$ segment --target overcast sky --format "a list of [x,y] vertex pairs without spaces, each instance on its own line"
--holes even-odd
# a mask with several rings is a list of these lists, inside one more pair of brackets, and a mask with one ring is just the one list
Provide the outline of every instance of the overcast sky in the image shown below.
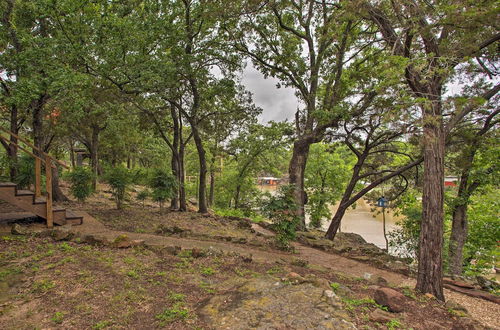
[[266,123],[269,121],[283,121],[286,119],[292,120],[293,118],[298,106],[298,101],[294,94],[294,90],[290,88],[286,88],[282,87],[278,89],[276,86],[278,80],[273,78],[264,79],[263,75],[249,63],[243,72],[242,81],[243,85],[253,94],[254,103],[264,110],[260,119],[260,123]]

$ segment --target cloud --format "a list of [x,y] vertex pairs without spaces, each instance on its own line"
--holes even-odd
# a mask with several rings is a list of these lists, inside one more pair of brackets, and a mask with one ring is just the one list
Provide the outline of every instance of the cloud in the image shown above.
[[270,77],[265,79],[263,75],[254,67],[249,63],[243,72],[242,79],[242,83],[253,95],[253,99],[255,104],[263,109],[263,113],[260,117],[260,122],[265,123],[269,121],[283,121],[287,119],[292,120],[299,104],[292,88],[277,88],[276,85],[280,80]]

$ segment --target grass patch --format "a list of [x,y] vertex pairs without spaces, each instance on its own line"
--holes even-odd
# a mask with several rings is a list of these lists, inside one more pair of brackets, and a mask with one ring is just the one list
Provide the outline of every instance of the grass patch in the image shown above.
[[183,302],[179,302],[175,304],[170,308],[166,309],[163,312],[156,315],[155,318],[160,321],[160,326],[164,326],[175,321],[187,319],[189,316],[190,318],[190,313],[188,309],[184,307]]

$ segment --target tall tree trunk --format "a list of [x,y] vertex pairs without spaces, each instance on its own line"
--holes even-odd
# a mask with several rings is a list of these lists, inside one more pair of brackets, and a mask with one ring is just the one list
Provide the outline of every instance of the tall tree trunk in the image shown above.
[[180,128],[179,119],[175,107],[172,105],[170,109],[173,125],[173,139],[171,147],[172,151],[171,164],[171,169],[172,173],[178,182],[179,185],[175,194],[171,201],[170,210],[177,210],[179,207],[179,201],[180,179],[180,175],[179,156],[178,151],[179,153],[180,137]]
[[424,126],[423,130],[424,146],[424,163],[422,209],[423,210],[419,242],[418,261],[418,272],[416,289],[423,293],[430,293],[440,300],[444,300],[442,281],[442,259],[443,237],[443,227],[444,211],[443,207],[444,199],[444,165],[445,143],[442,119],[441,96],[440,92],[437,88],[432,91],[435,98],[429,98],[430,104],[423,105],[423,120]]
[[99,136],[100,130],[98,126],[93,124],[92,129],[92,134],[91,138],[90,149],[91,167],[93,175],[92,180],[92,184],[93,190],[96,190],[97,186],[98,172],[99,162],[98,158],[99,140]]
[[57,167],[58,166],[51,168],[52,176],[52,184],[53,200],[56,202],[65,202],[70,200],[64,195],[59,185],[59,171]]
[[332,220],[326,233],[325,237],[331,240],[334,239],[336,234],[340,227],[342,219],[348,207],[354,204],[355,200],[350,200],[353,192],[359,179],[360,172],[365,160],[369,153],[370,149],[366,148],[365,149],[362,154],[358,155],[358,160],[353,169],[353,174],[352,172],[351,178],[344,192],[338,208]]
[[182,130],[181,132],[181,142],[179,146],[178,161],[179,159],[179,211],[185,212],[187,209],[186,195],[185,188],[185,169],[184,164],[185,146],[183,141],[182,143]]
[[74,147],[74,141],[72,139],[69,141],[70,153],[70,160],[72,168],[75,168],[76,166],[75,156]]
[[[10,143],[8,147],[7,153],[9,158],[9,167],[10,181],[15,182],[17,175],[18,146],[17,148],[16,144],[18,143],[18,139],[11,135],[10,138]],[[19,131],[18,120],[18,111],[17,106],[13,105],[11,109],[10,118],[10,131],[18,136]]]
[[234,208],[237,209],[239,208],[239,204],[241,189],[241,185],[242,184],[238,183],[237,184],[234,197]]
[[212,168],[210,172],[210,183],[209,192],[209,196],[208,200],[209,206],[212,206],[214,202],[215,178],[215,172],[213,168]]
[[310,145],[313,143],[308,139],[299,139],[294,142],[293,153],[289,165],[289,176],[290,184],[294,185],[294,199],[297,207],[296,214],[300,219],[299,230],[306,230],[305,221],[305,212],[304,208],[305,204],[304,177],[305,171]]
[[450,273],[453,275],[461,275],[463,268],[463,250],[467,237],[468,232],[467,209],[470,197],[474,190],[479,186],[479,182],[469,183],[469,177],[475,155],[477,148],[477,140],[472,143],[472,144],[464,160],[464,168],[461,174],[459,186],[452,212],[452,227],[449,245],[449,263]]
[[207,213],[208,211],[206,195],[206,177],[207,171],[206,152],[203,146],[202,140],[200,136],[197,128],[193,125],[191,125],[193,133],[193,136],[198,153],[199,163],[199,175],[198,198],[198,203],[199,207],[198,212],[201,213]]
[[463,248],[465,244],[467,237],[468,230],[467,215],[467,204],[463,205],[458,205],[453,209],[452,229],[449,246],[449,263],[450,273],[453,275],[461,275],[463,268]]

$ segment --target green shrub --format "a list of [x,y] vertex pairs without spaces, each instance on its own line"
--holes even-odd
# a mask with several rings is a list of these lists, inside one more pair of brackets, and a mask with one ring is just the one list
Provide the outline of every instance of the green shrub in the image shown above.
[[175,177],[166,171],[158,168],[154,170],[151,176],[149,184],[152,189],[152,197],[154,201],[159,202],[161,212],[163,208],[163,204],[166,200],[175,196],[176,192],[177,183]]
[[144,209],[145,204],[145,200],[150,196],[150,192],[146,189],[145,189],[137,193],[136,199],[141,202],[142,202],[142,206]]
[[112,168],[108,169],[105,174],[105,181],[109,184],[118,209],[121,209],[128,192],[127,191],[131,183],[131,177],[128,169],[122,166]]
[[286,250],[290,250],[290,241],[295,239],[296,228],[300,220],[298,216],[296,216],[297,205],[296,205],[293,197],[294,187],[293,185],[285,185],[280,187],[280,188],[275,196],[269,195],[268,199],[264,204],[262,210],[266,216],[267,216],[273,221],[273,227],[276,232],[276,241],[279,248]]
[[92,171],[88,168],[84,167],[78,167],[66,175],[70,183],[70,192],[79,202],[83,202],[92,194],[93,190],[92,185],[93,175]]
[[15,180],[17,184],[20,189],[28,189],[35,181],[35,171],[34,160],[31,156],[27,155],[23,155],[19,157],[17,165],[17,175]]

